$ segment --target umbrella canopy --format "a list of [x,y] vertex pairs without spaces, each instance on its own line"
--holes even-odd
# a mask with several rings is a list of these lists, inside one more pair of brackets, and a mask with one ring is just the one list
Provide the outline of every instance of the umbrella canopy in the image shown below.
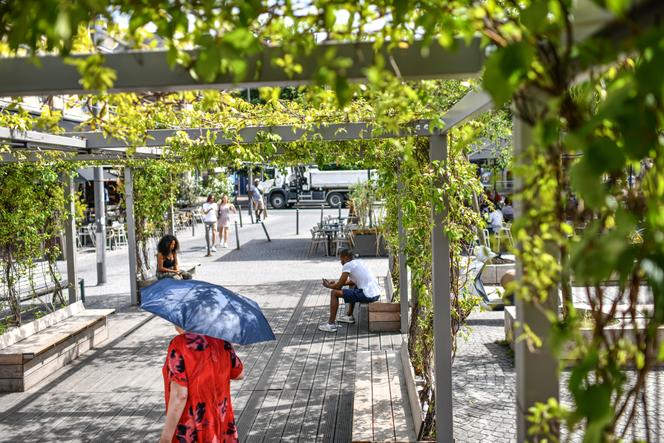
[[256,302],[220,286],[202,281],[165,278],[141,290],[141,308],[167,320],[186,331],[215,337],[237,344],[248,344],[275,339],[272,329]]

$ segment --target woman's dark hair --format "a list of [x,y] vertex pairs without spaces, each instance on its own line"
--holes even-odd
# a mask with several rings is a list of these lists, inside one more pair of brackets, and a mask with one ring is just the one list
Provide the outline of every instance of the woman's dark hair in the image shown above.
[[207,201],[208,203],[213,201],[214,199],[214,195],[212,194],[208,194],[207,199]]
[[177,239],[174,235],[170,234],[165,234],[160,240],[157,246],[158,252],[164,256],[168,256],[171,252],[170,247],[171,242],[175,241],[175,251],[179,250],[179,243]]

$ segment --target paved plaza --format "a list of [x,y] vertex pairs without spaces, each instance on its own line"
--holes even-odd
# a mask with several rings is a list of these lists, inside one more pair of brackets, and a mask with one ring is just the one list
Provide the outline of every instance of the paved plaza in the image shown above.
[[[338,259],[321,254],[307,256],[309,229],[320,219],[320,210],[305,210],[300,213],[300,235],[295,235],[295,212],[287,210],[270,212],[266,225],[273,241],[268,242],[260,225],[246,225],[240,230],[242,249],[220,249],[211,257],[204,257],[205,250],[200,227],[193,238],[190,230],[180,232],[182,263],[200,263],[196,278],[220,284],[255,300],[261,305],[277,336],[276,341],[237,348],[246,368],[246,379],[232,383],[233,400],[241,441],[323,441],[350,442],[351,436],[356,352],[370,350],[398,350],[402,340],[398,333],[369,333],[364,322],[342,328],[336,335],[317,331],[317,325],[327,319],[329,292],[320,285],[320,277],[335,278],[341,272]],[[0,395],[0,441],[22,442],[37,441],[157,441],[163,423],[165,410],[161,371],[168,342],[176,333],[171,325],[129,305],[127,248],[108,252],[108,284],[96,286],[95,253],[87,250],[80,251],[78,264],[86,285],[86,304],[93,307],[116,307],[117,313],[109,318],[110,338],[100,347],[90,351],[27,392]],[[455,436],[457,442],[515,442],[515,374],[512,353],[500,341],[504,339],[502,312],[477,312],[469,319],[470,335],[459,339],[459,348],[453,369]],[[387,269],[387,258],[365,258],[377,276],[385,276]],[[661,390],[652,389],[652,402],[659,401]]]

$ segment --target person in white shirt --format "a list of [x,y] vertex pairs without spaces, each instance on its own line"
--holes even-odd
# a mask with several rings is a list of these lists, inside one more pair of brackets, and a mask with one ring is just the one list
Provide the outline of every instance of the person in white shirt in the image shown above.
[[[216,248],[214,246],[216,239],[216,227],[218,207],[213,194],[209,194],[206,203],[202,204],[203,219],[205,227],[205,235],[207,248],[207,252],[206,256],[210,256],[212,252],[216,252]],[[212,238],[210,240],[210,230]]]
[[494,234],[499,234],[501,229],[503,225],[503,214],[500,208],[496,207],[489,215],[489,227],[490,231]]
[[[336,332],[338,328],[336,320],[339,303],[339,299],[343,298],[346,303],[349,303],[349,308],[345,315],[340,316],[338,321],[345,323],[354,323],[353,310],[356,302],[370,303],[378,300],[380,296],[380,289],[373,274],[362,260],[354,259],[352,251],[348,249],[345,249],[340,252],[340,259],[342,266],[342,273],[339,279],[335,281],[324,279],[322,281],[324,287],[331,289],[330,298],[330,314],[328,322],[318,326],[320,330],[326,332]],[[350,286],[345,289],[344,286]]]

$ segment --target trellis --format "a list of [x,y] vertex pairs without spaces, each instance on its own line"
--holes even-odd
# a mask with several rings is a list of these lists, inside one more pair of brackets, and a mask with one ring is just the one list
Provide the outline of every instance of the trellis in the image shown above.
[[[296,77],[290,77],[271,65],[272,57],[279,53],[279,48],[269,48],[249,61],[249,80],[236,85],[232,78],[221,76],[214,84],[204,85],[192,80],[184,68],[168,69],[165,52],[131,52],[106,55],[108,65],[118,72],[118,80],[109,92],[160,90],[164,91],[190,89],[297,85],[310,83],[319,57],[326,49],[333,48],[354,61],[348,76],[353,81],[364,81],[364,68],[373,65],[374,54],[368,43],[322,45],[312,53],[297,60],[305,69]],[[449,244],[442,228],[443,214],[432,209],[433,284],[437,438],[441,441],[453,442],[449,282]],[[516,344],[517,400],[517,428],[519,441],[527,441],[527,411],[535,403],[558,397],[558,363],[551,353],[548,344],[550,324],[542,312],[520,298],[517,302],[517,317],[542,339],[544,346],[537,352],[530,351],[524,340]],[[471,105],[464,109],[462,100],[445,115],[446,127],[434,131],[423,122],[394,134],[375,134],[370,123],[351,123],[306,129],[289,127],[264,127],[246,128],[239,131],[243,139],[227,139],[222,131],[218,131],[216,139],[218,144],[253,143],[260,133],[278,134],[284,143],[314,136],[326,141],[355,140],[379,137],[425,136],[429,138],[431,160],[444,160],[447,155],[446,133],[455,125],[489,108],[489,103]],[[468,45],[460,45],[460,52],[452,53],[434,44],[430,59],[421,58],[421,43],[416,42],[407,48],[397,48],[385,54],[390,60],[389,69],[398,77],[405,80],[444,78],[465,78],[477,75],[485,58],[477,40]],[[48,77],[26,57],[0,60],[0,96],[70,94],[89,93],[80,86],[78,72],[57,56],[37,57],[50,73]],[[80,133],[86,144],[82,147],[80,139],[70,138],[72,145],[34,140],[21,139],[20,134],[9,134],[5,139],[12,143],[23,143],[22,149],[41,149],[48,146],[67,151],[73,151],[72,160],[118,160],[126,155],[126,144],[114,139],[105,139],[98,133]],[[575,35],[582,39],[597,32],[618,39],[625,38],[625,27],[611,22],[613,17],[606,15],[589,0],[578,1],[575,16]],[[130,269],[132,285],[132,302],[135,303],[135,236],[133,226],[133,199],[131,167],[125,169],[130,248]],[[656,23],[664,3],[656,1],[640,2],[629,16],[635,25],[650,26]],[[529,146],[532,127],[515,116],[514,121],[515,152],[519,153]],[[164,146],[166,138],[174,134],[174,130],[149,130],[145,146]],[[72,243],[74,222],[71,217],[67,224],[67,244],[68,274],[72,268],[75,277],[75,263],[70,268],[69,261],[75,259]],[[399,262],[401,275],[405,275],[404,239],[403,226],[399,224],[400,245]],[[402,321],[407,318],[407,290],[404,279],[400,284],[402,299]],[[2,161],[22,160],[9,153],[3,153]],[[184,128],[194,136],[207,128]],[[70,300],[76,300],[75,288],[70,288]],[[73,195],[70,191],[69,205],[73,205]],[[139,151],[139,155],[159,155]],[[558,297],[549,297],[552,304]],[[515,217],[521,212],[516,206]],[[463,99],[472,100],[472,94]],[[517,273],[522,268],[518,262]]]

